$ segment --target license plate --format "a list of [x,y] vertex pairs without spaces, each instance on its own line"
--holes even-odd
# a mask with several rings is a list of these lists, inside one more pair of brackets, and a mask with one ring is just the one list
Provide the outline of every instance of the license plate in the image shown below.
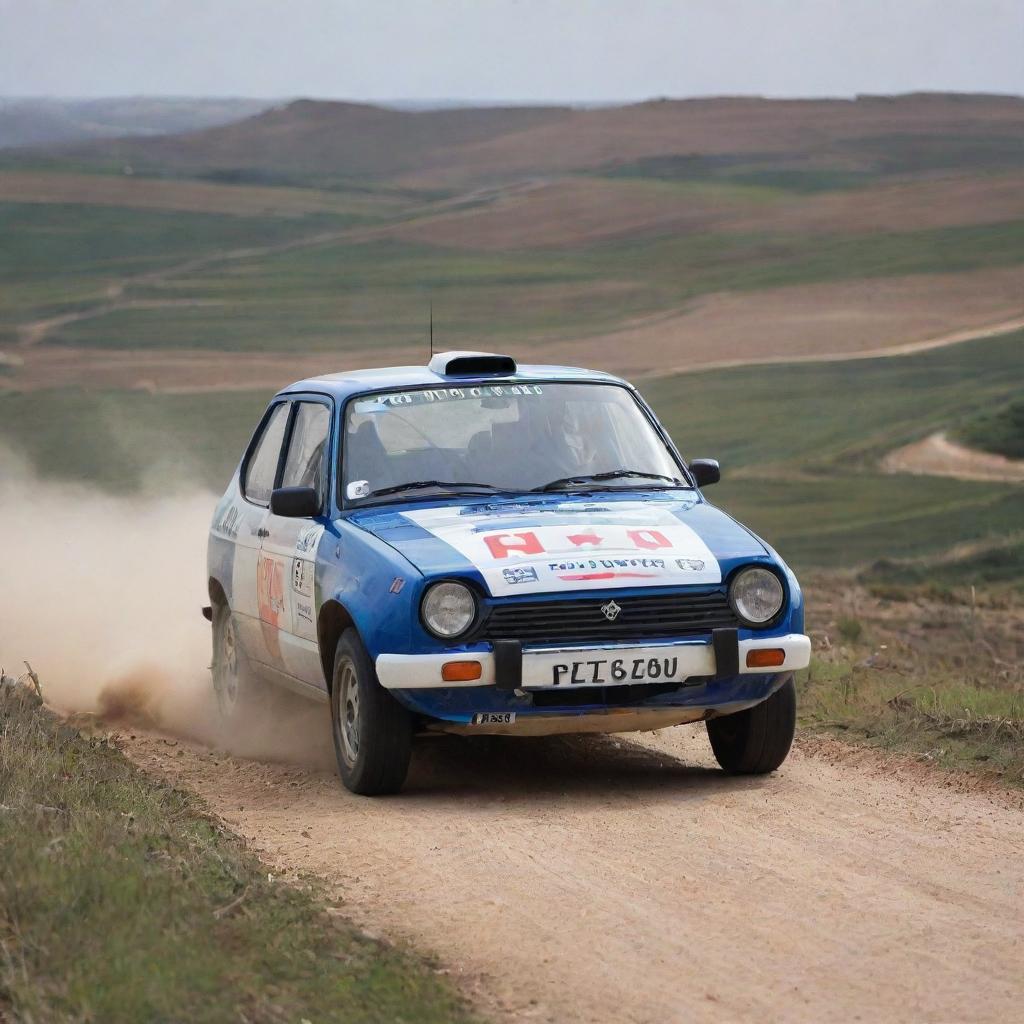
[[684,682],[687,676],[679,656],[675,654],[660,655],[612,657],[598,657],[576,660],[567,660],[551,665],[551,686],[557,687],[615,685],[627,685],[633,683]]
[[502,725],[515,723],[516,719],[516,712],[495,712],[493,713],[477,713],[473,715],[472,722],[473,725]]

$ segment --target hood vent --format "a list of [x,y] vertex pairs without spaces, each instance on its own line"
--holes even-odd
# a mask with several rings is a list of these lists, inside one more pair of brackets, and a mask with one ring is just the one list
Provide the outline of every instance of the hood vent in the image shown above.
[[451,351],[433,355],[427,367],[438,376],[459,377],[492,376],[508,376],[516,373],[517,365],[513,357],[498,354],[470,351]]

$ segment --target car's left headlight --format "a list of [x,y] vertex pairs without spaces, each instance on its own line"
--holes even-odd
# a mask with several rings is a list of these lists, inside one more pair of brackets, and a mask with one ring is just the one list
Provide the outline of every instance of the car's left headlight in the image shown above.
[[742,570],[734,577],[729,590],[729,600],[736,614],[747,624],[753,626],[761,626],[773,619],[782,608],[785,597],[784,589],[781,581],[775,573],[762,567],[754,566]]
[[452,639],[464,633],[471,627],[477,616],[477,603],[473,592],[467,587],[457,582],[447,581],[435,584],[428,588],[422,600],[421,613],[424,624],[435,635],[442,639]]

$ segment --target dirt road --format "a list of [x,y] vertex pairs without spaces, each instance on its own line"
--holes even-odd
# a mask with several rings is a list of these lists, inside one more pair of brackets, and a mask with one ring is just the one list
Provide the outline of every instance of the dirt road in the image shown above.
[[1017,483],[1024,482],[1024,460],[1012,460],[1002,456],[969,448],[950,440],[945,432],[937,432],[921,440],[892,451],[886,455],[881,464],[885,472],[945,476],[961,479]]
[[253,763],[139,732],[126,748],[137,763],[199,793],[271,863],[283,870],[316,872],[334,885],[348,914],[369,930],[432,951],[487,1013],[507,1020],[631,1022],[1003,1022],[1022,1019],[1024,1003],[1024,806],[1004,794],[955,792],[930,772],[892,766],[827,743],[807,741],[774,778],[730,780],[715,770],[703,731],[683,728],[637,739],[422,741],[405,794],[377,802],[347,795],[330,772],[327,744],[312,745],[307,766]]

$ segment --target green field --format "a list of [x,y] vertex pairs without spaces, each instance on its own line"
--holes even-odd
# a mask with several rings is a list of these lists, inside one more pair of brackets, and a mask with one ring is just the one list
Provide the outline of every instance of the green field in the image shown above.
[[81,204],[1,203],[0,212],[0,329],[23,319],[57,314],[103,298],[104,288],[128,275],[139,275],[226,250],[276,244],[323,230],[340,230],[358,221],[352,216],[322,214],[299,217],[257,217],[132,209]]
[[[556,251],[480,252],[387,240],[331,243],[214,264],[128,287],[126,298],[196,302],[186,307],[114,311],[55,329],[48,342],[106,348],[179,348],[255,350],[388,348],[421,338],[429,302],[434,302],[435,322],[450,347],[479,347],[483,337],[498,345],[514,345],[517,341],[574,337],[613,329],[630,317],[675,309],[697,296],[720,291],[747,291],[801,284],[1012,266],[1024,262],[1024,222],[1014,222],[874,235],[686,234]],[[0,318],[66,309],[132,268],[135,274],[221,249],[274,242],[328,227],[344,227],[346,218],[260,219],[75,208],[68,226],[49,207],[23,208],[12,221],[19,234],[8,256],[11,289],[0,303]]]
[[710,496],[774,544],[798,566],[854,567],[882,558],[937,556],[959,541],[997,542],[1024,529],[1024,489],[1017,485],[983,484],[939,478],[882,475],[875,466],[885,452],[1010,398],[1024,386],[1024,331],[1004,337],[943,348],[917,355],[836,363],[752,367],[667,378],[648,383],[644,391],[687,456],[710,456],[722,459],[724,481]]

